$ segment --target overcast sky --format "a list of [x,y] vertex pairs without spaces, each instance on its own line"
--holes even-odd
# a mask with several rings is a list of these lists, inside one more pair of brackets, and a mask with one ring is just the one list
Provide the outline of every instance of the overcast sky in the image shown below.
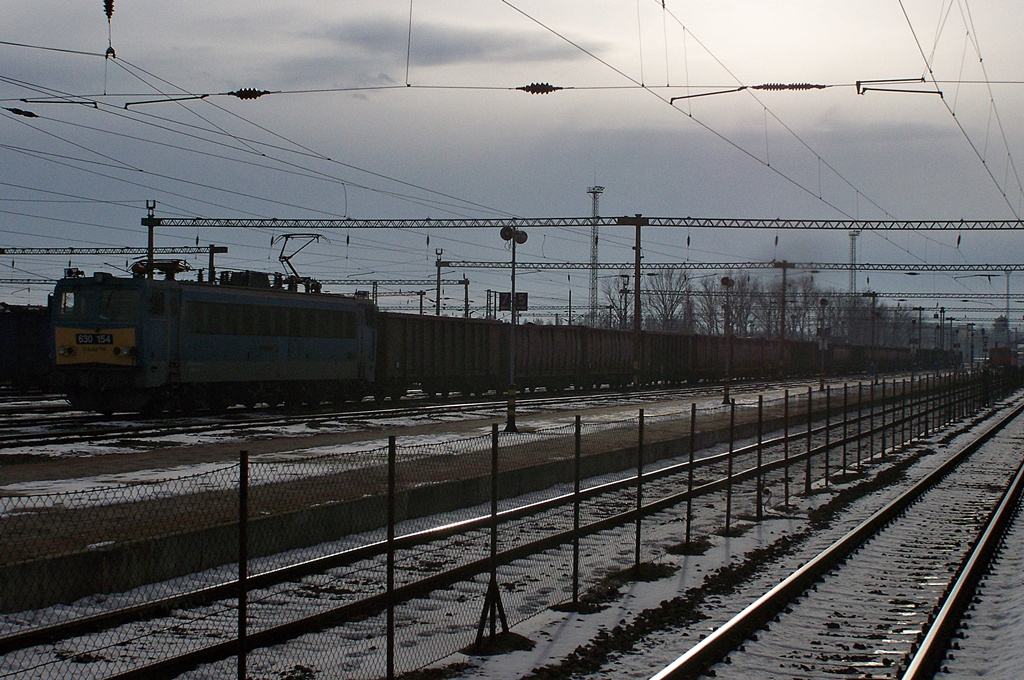
[[[1020,175],[1024,174],[1023,4],[1004,2],[845,1],[603,0],[548,2],[539,0],[201,3],[176,0],[118,0],[108,31],[115,58],[107,58],[108,24],[101,1],[41,1],[5,6],[0,43],[0,247],[145,245],[145,203],[155,199],[159,216],[312,218],[549,217],[590,215],[589,185],[603,185],[600,214],[746,218],[1017,219],[1024,210]],[[338,230],[294,258],[300,273],[328,279],[433,278],[437,248],[450,260],[508,261],[509,255],[496,232]],[[845,232],[649,230],[644,233],[645,262],[848,261],[849,239]],[[1015,233],[864,233],[858,257],[862,262],[1017,263],[1022,235]],[[278,270],[276,232],[166,230],[157,234],[158,245],[225,244],[224,267]],[[859,290],[1002,293],[1004,278],[860,274]],[[517,281],[535,306],[566,306],[569,286],[577,312],[587,304],[588,273],[526,270]],[[535,229],[517,254],[521,262],[589,260],[588,230]],[[67,258],[26,257],[0,260],[1,278],[59,277]],[[452,270],[445,278],[469,277],[474,306],[483,305],[484,289],[507,290],[508,271]],[[608,229],[601,233],[602,262],[632,262],[632,230]],[[45,285],[0,284],[0,299],[16,303],[44,301]],[[744,90],[670,102],[679,97],[769,83],[808,83],[828,87],[794,91]],[[881,85],[921,92],[857,92],[856,81],[923,78],[927,82]],[[73,258],[84,269],[124,267],[124,258]],[[566,88],[544,96],[514,90],[536,81]],[[847,272],[816,274],[825,287],[847,288]],[[252,101],[225,95],[242,87],[272,92]],[[447,305],[461,310],[461,287],[446,286]],[[211,95],[192,101],[140,103],[185,95]],[[1014,296],[1024,286],[1014,275]]]

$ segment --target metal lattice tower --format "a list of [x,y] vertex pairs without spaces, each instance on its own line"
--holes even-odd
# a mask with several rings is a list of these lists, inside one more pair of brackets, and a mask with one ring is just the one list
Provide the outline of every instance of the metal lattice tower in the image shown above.
[[598,266],[599,262],[598,243],[599,198],[604,190],[604,186],[592,186],[587,189],[587,193],[591,195],[592,201],[592,216],[590,260],[591,265],[589,287],[589,317],[588,322],[590,326],[596,326],[598,317]]
[[860,230],[851,230],[849,234],[850,240],[850,249],[849,260],[850,266],[849,293],[856,293],[857,287],[856,273],[857,269],[856,240],[860,234]]

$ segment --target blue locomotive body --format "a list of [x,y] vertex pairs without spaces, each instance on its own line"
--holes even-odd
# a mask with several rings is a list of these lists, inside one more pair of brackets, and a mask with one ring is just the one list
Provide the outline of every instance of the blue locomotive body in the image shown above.
[[56,286],[52,317],[56,364],[72,406],[107,412],[124,410],[158,412],[165,408],[218,409],[235,404],[288,403],[358,398],[367,393],[375,378],[375,308],[367,301],[337,295],[305,294],[272,285],[268,277],[248,274],[219,284],[117,277],[99,273],[91,278],[65,278]]

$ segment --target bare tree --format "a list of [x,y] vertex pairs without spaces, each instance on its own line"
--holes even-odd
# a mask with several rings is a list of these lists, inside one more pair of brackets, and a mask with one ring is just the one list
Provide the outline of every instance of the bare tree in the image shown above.
[[605,326],[623,329],[632,327],[632,298],[633,292],[629,286],[629,275],[624,273],[619,275],[605,278],[601,285],[601,295],[606,307]]
[[653,330],[674,331],[684,330],[689,292],[689,280],[686,272],[681,270],[665,270],[648,276],[648,287],[643,300],[647,310],[646,327]]
[[695,311],[695,329],[698,334],[715,335],[721,334],[723,330],[720,326],[719,319],[725,316],[720,314],[722,310],[718,288],[719,284],[717,279],[704,278],[694,295]]

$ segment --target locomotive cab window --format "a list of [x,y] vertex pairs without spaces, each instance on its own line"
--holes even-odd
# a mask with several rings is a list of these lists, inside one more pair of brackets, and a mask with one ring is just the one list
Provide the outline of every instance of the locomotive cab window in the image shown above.
[[72,291],[65,291],[60,294],[58,309],[58,315],[64,318],[79,318],[85,316],[84,302],[85,296]]

